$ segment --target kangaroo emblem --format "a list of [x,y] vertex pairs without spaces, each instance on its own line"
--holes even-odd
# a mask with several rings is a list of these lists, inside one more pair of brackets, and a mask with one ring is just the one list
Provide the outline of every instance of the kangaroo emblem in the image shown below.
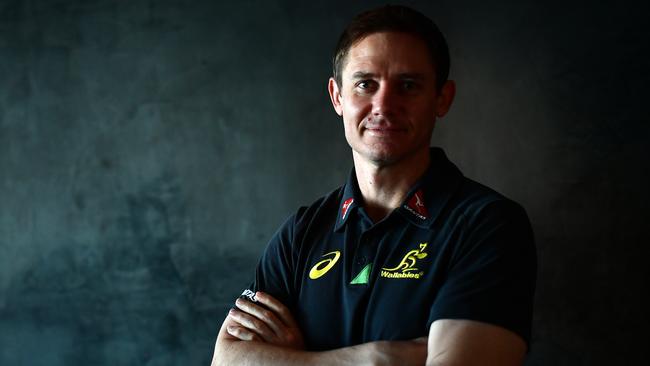
[[[416,199],[416,206],[420,207],[424,207],[424,205],[421,200],[418,194],[417,193],[414,195]],[[425,245],[426,247],[426,244]]]
[[427,255],[427,253],[423,253],[427,246],[427,243],[419,243],[419,249],[415,249],[408,252],[397,266],[393,268],[382,268],[383,270],[393,272],[398,271],[405,272],[418,271],[418,269],[414,267],[418,259],[424,259]]

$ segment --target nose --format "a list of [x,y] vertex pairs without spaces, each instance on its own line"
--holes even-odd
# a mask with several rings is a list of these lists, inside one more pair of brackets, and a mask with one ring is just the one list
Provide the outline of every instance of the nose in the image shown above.
[[399,102],[400,97],[395,87],[386,82],[380,84],[380,87],[377,91],[373,97],[373,108],[372,112],[373,116],[378,117],[382,116],[389,117],[396,113],[398,108]]

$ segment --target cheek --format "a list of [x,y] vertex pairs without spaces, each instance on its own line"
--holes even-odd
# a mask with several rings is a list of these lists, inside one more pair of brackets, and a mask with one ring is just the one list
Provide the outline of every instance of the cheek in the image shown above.
[[353,95],[352,97],[347,100],[343,103],[343,111],[344,117],[351,121],[361,122],[366,116],[368,116],[371,109],[370,104],[365,98],[361,98]]
[[346,137],[348,140],[358,134],[358,124],[356,120],[349,116],[344,115],[343,120],[344,118],[344,133]]
[[356,145],[356,141],[360,139],[360,134],[357,128],[357,124],[352,122],[348,120],[347,119],[344,123],[344,133],[345,139],[350,146],[354,146]]
[[432,124],[435,119],[436,115],[436,111],[432,103],[425,103],[427,104],[419,105],[416,109],[412,110],[411,114],[414,119],[418,121],[419,124],[427,125]]

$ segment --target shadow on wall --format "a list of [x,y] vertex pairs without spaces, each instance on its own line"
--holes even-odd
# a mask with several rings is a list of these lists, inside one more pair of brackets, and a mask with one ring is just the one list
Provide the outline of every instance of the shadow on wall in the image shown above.
[[[185,246],[185,206],[177,179],[170,173],[141,188],[139,192],[123,196],[120,202],[106,202],[110,206],[118,205],[121,209],[115,217],[105,219],[101,226],[101,243],[70,243],[40,257],[23,275],[16,278],[7,291],[4,305],[0,314],[0,364],[59,365],[92,364],[196,364],[209,362],[210,355],[205,352],[211,348],[223,315],[230,304],[218,297],[232,299],[241,288],[234,279],[228,280],[229,275],[251,264],[245,256],[220,258],[220,263],[210,264],[200,260],[201,252],[180,250]],[[194,253],[195,258],[186,258],[185,252]]]

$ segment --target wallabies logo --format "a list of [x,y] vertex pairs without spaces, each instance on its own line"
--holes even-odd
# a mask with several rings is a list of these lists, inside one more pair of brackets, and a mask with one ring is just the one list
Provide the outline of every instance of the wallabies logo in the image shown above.
[[396,267],[392,268],[382,268],[380,275],[381,277],[390,278],[398,278],[419,279],[424,273],[415,266],[418,260],[424,259],[428,254],[424,252],[428,243],[419,243],[419,249],[410,250]]

